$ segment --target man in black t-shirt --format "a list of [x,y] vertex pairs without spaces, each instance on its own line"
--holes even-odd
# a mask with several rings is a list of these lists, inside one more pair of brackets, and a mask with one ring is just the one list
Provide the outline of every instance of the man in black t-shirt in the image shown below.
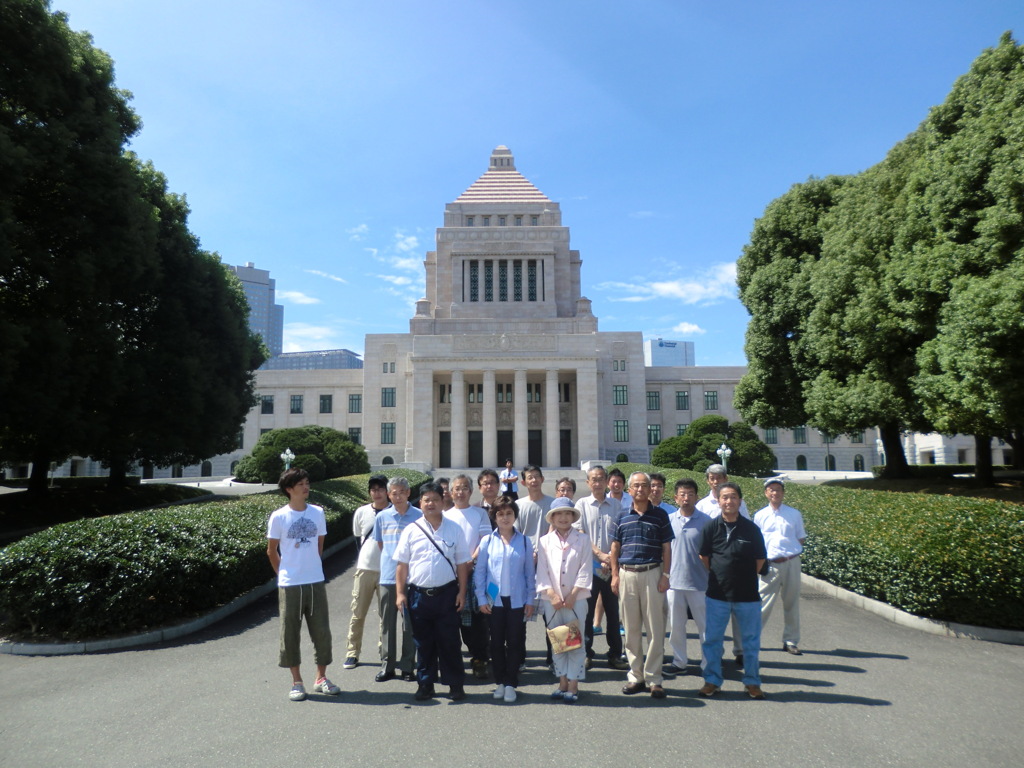
[[698,691],[701,696],[710,697],[719,691],[723,682],[722,663],[725,630],[731,615],[738,621],[745,657],[743,681],[747,694],[756,700],[765,698],[760,686],[759,657],[761,625],[758,574],[766,559],[766,549],[760,528],[739,513],[742,496],[740,487],[732,482],[719,486],[719,503],[722,515],[704,526],[699,552],[700,558],[709,571],[709,581],[706,596],[706,615],[705,636],[702,644],[705,660],[704,673],[705,685]]

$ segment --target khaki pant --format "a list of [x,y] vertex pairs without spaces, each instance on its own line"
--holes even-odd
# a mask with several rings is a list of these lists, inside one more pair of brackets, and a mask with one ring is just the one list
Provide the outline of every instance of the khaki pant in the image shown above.
[[312,584],[279,587],[280,641],[279,666],[286,668],[299,666],[301,661],[300,642],[300,629],[304,617],[306,621],[307,629],[314,646],[314,660],[317,665],[328,666],[332,661],[332,638],[329,623],[329,616],[325,581]]
[[[379,599],[379,571],[356,569],[352,593],[351,612],[347,641],[347,656],[356,658],[360,656],[365,619],[375,598]],[[378,656],[380,648],[380,643],[378,638]]]
[[[625,651],[630,670],[627,676],[630,683],[644,683],[650,685],[661,685],[664,654],[666,608],[664,593],[658,591],[658,584],[662,571],[660,566],[641,572],[635,572],[619,568],[619,607],[625,631]],[[648,643],[646,659],[643,652],[643,632],[647,633]]]

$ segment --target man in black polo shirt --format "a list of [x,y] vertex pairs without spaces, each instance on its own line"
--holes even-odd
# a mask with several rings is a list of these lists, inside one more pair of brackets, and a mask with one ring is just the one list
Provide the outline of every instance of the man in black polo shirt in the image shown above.
[[[628,489],[633,499],[630,511],[621,517],[613,535],[610,549],[611,589],[619,597],[621,614],[624,626],[626,655],[630,668],[623,694],[630,695],[649,689],[653,698],[665,698],[665,692],[661,684],[665,633],[665,594],[668,589],[671,560],[671,544],[674,534],[667,513],[649,502],[651,479],[646,473],[634,473],[630,476]],[[643,631],[649,639],[646,661],[643,654]]]
[[748,519],[739,515],[743,492],[734,482],[720,485],[718,499],[722,515],[704,526],[699,552],[700,558],[709,570],[709,581],[706,594],[706,623],[703,644],[705,685],[698,691],[701,696],[710,697],[719,691],[723,682],[722,663],[725,630],[731,615],[738,620],[745,657],[743,683],[749,696],[755,699],[765,698],[760,686],[759,657],[761,625],[758,574],[765,561],[766,549],[760,529]]

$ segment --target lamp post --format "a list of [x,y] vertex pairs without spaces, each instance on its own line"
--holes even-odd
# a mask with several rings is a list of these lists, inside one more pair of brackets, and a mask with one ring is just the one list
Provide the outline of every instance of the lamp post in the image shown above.
[[728,472],[728,459],[732,454],[732,450],[728,448],[724,442],[715,453],[719,456],[724,467]]
[[284,452],[280,456],[281,460],[285,463],[285,471],[288,471],[290,468],[291,462],[296,458],[294,453],[289,449],[291,448],[286,448]]
[[830,451],[831,437],[824,431],[818,430],[825,445],[827,453],[825,471],[832,471],[832,464]]

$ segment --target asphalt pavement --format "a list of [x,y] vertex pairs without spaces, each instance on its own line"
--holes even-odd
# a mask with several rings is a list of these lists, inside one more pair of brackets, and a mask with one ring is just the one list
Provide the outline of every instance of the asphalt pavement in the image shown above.
[[[625,674],[598,664],[587,675],[578,704],[553,703],[548,697],[555,683],[543,665],[543,637],[540,623],[529,624],[528,666],[516,704],[495,703],[490,685],[469,679],[467,701],[453,704],[444,693],[427,703],[413,702],[414,685],[396,680],[376,684],[376,611],[369,618],[360,667],[342,670],[354,562],[351,548],[326,562],[336,658],[328,674],[344,690],[338,698],[312,694],[304,703],[289,702],[290,675],[276,666],[278,621],[275,595],[267,596],[211,627],[177,641],[123,651],[56,657],[0,655],[0,767],[66,766],[420,766],[667,766],[705,764],[717,766],[1018,766],[1024,753],[1024,647],[938,636],[902,626],[805,587],[801,606],[804,656],[796,657],[781,652],[781,617],[773,618],[762,640],[762,672],[767,701],[745,698],[738,674],[727,661],[724,691],[709,701],[695,695],[701,678],[689,675],[666,681],[667,699],[621,695]],[[309,689],[314,675],[308,640],[304,668]],[[698,653],[696,637],[691,636],[691,657]]]

